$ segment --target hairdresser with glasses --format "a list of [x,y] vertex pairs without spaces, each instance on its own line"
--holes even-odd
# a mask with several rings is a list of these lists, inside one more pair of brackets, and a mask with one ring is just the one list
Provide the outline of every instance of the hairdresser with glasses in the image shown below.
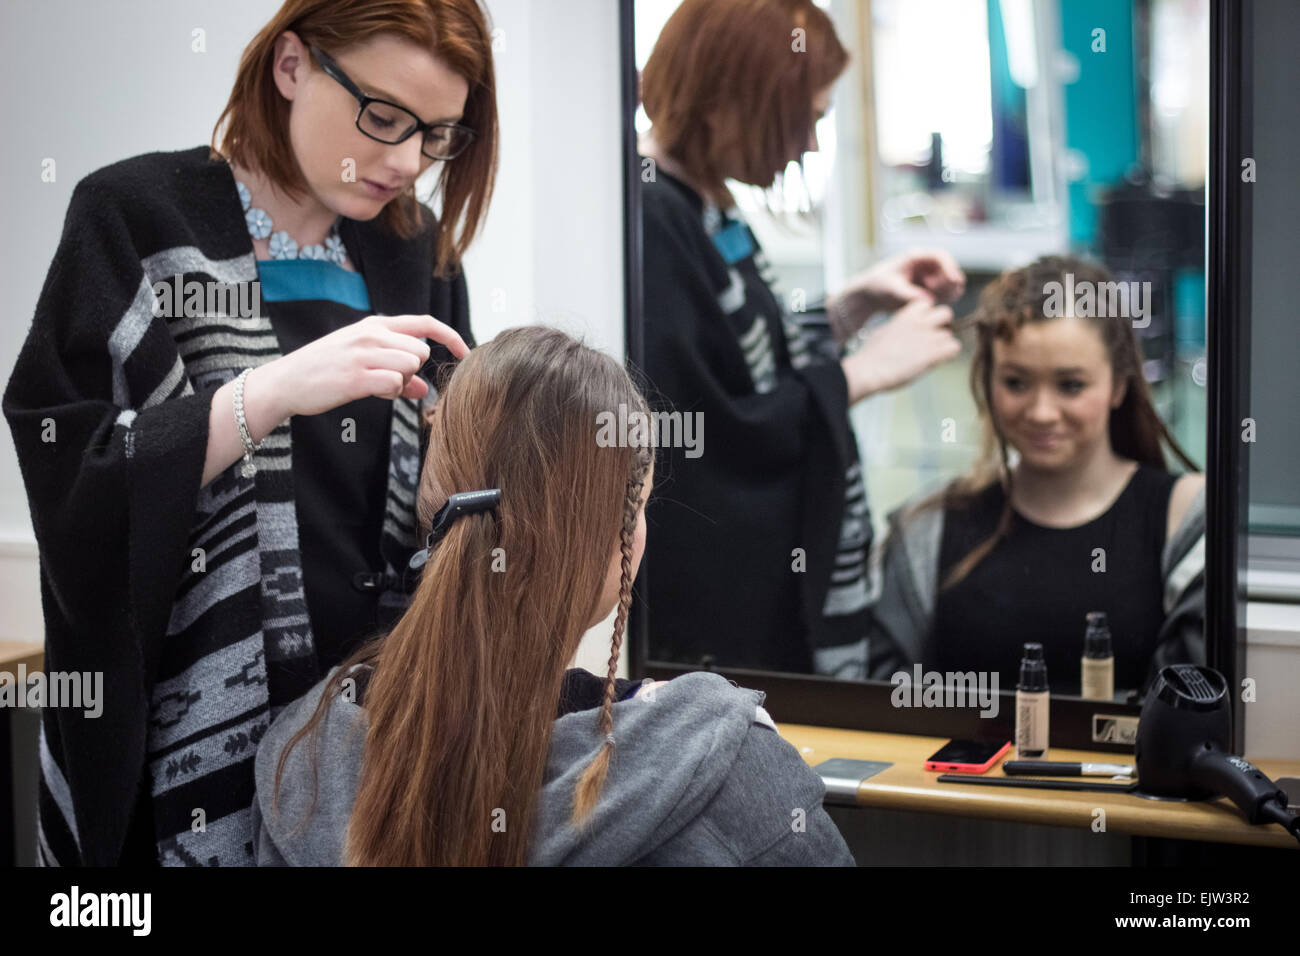
[[[867,560],[872,536],[864,478],[847,408],[870,395],[899,387],[959,352],[948,306],[964,288],[964,276],[952,257],[941,251],[918,251],[881,261],[828,298],[821,336],[785,312],[770,264],[734,202],[727,180],[767,189],[776,185],[787,166],[818,146],[814,126],[829,107],[831,88],[849,59],[829,19],[811,0],[684,0],[664,27],[640,77],[643,104],[652,126],[642,141],[645,369],[658,394],[675,410],[701,416],[706,437],[703,453],[661,449],[662,494],[650,503],[653,535],[647,563],[652,659],[865,678],[869,619]],[[848,356],[844,348],[874,313],[898,311]]]
[[[253,755],[272,718],[363,642],[399,617],[413,584],[401,574],[418,545],[415,505],[433,369],[472,347],[462,256],[486,214],[496,168],[497,122],[489,24],[475,0],[433,0],[381,6],[350,0],[288,0],[246,49],[211,146],[133,157],[92,173],[76,186],[32,327],[4,396],[41,553],[48,669],[103,672],[107,697],[102,718],[46,709],[42,723],[37,862],[48,864],[241,865],[251,863]],[[415,179],[437,164],[440,222],[414,196]]]

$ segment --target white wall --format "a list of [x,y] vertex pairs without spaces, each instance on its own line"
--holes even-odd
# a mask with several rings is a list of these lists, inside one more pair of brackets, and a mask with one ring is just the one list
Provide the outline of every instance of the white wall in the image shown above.
[[[497,70],[502,137],[500,176],[485,230],[466,257],[474,332],[481,342],[513,325],[540,323],[559,327],[623,360],[624,354],[622,175],[617,4],[606,0],[488,0],[498,34]],[[576,662],[597,674],[606,673],[613,615],[585,635]],[[626,641],[620,655],[619,674],[627,675]]]
[[1295,689],[1300,678],[1300,605],[1250,600],[1246,608],[1247,645],[1244,677],[1254,678],[1256,685],[1256,698],[1245,705],[1245,752],[1256,757],[1300,759],[1300,696]]
[[[0,54],[10,95],[0,98],[0,204],[7,212],[0,267],[9,315],[0,326],[0,380],[7,383],[58,240],[71,191],[79,179],[105,164],[140,153],[187,148],[209,142],[245,45],[280,6],[273,0],[9,0],[0,6]],[[622,231],[617,5],[606,0],[487,0],[498,35],[497,65],[503,151],[498,183],[486,226],[466,260],[475,335],[482,342],[511,325],[539,322],[560,326],[618,357],[623,358]],[[23,485],[7,424],[0,429],[0,639],[40,640],[42,635],[37,557]],[[599,674],[604,671],[610,631],[608,621],[588,634],[578,660]],[[48,156],[56,160],[56,182],[41,182],[41,162]],[[192,52],[192,30],[205,30],[206,52]]]
[[[0,287],[5,290],[7,314],[0,326],[0,380],[7,382],[33,316],[37,298],[59,238],[72,188],[87,174],[111,162],[145,152],[192,147],[209,141],[214,123],[226,101],[240,52],[278,4],[267,2],[134,0],[130,3],[87,0],[13,0],[0,6],[0,54],[10,95],[0,98],[0,126],[5,132],[0,153],[0,206],[7,212],[0,257]],[[37,557],[26,498],[7,422],[0,429],[0,638],[42,640]],[[206,53],[190,50],[194,29],[205,30]],[[55,160],[55,182],[42,182],[42,161]]]

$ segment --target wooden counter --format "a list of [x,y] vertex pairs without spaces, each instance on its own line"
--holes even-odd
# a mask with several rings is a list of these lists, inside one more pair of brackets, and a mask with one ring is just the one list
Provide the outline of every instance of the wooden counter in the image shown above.
[[[1134,835],[1300,849],[1297,841],[1277,824],[1254,826],[1246,823],[1239,810],[1227,798],[1195,803],[1150,800],[1130,794],[1030,789],[937,782],[938,773],[924,770],[923,762],[946,742],[946,738],[867,732],[791,724],[779,724],[780,734],[797,748],[810,766],[835,757],[889,762],[893,765],[862,782],[856,795],[859,806],[1005,820],[1068,827],[1092,827],[1097,807],[1104,809],[1106,830]],[[1133,764],[1132,755],[1051,748],[1048,759]],[[1300,760],[1250,760],[1274,781],[1287,776],[1300,777]],[[999,764],[983,776],[1006,777]],[[1110,782],[1110,777],[1081,778],[1094,782]],[[1007,756],[1014,760],[1014,746]]]
[[19,664],[26,664],[26,672],[29,676],[42,668],[44,657],[42,644],[7,640],[0,640],[0,672],[6,672],[17,677]]

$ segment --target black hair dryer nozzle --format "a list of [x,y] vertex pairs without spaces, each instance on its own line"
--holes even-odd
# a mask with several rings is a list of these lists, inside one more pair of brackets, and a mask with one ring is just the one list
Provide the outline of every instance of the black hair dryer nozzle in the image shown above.
[[1300,840],[1300,819],[1287,810],[1287,796],[1269,778],[1243,758],[1231,754],[1231,705],[1226,679],[1216,669],[1192,664],[1179,664],[1163,667],[1152,685],[1142,708],[1136,739],[1135,756],[1139,792],[1153,796],[1182,797],[1197,800],[1225,795],[1238,806],[1251,824],[1279,823]]

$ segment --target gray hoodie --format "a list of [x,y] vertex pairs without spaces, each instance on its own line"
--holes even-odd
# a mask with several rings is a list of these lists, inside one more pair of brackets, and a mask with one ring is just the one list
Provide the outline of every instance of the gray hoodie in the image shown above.
[[[843,839],[823,807],[824,782],[780,735],[762,705],[765,693],[738,687],[716,674],[695,671],[613,704],[615,752],[602,794],[583,833],[569,822],[575,784],[603,741],[595,709],[572,712],[555,721],[533,835],[529,865],[856,865]],[[304,738],[291,752],[281,784],[280,807],[272,817],[271,798],[276,767],[285,743],[310,717],[329,677],[281,713],[260,743],[255,763],[257,796],[253,803],[254,855],[259,865],[339,865],[362,762],[367,717],[364,708],[337,696],[328,707],[319,742],[319,789],[314,812],[300,825],[312,797],[311,737]]]

